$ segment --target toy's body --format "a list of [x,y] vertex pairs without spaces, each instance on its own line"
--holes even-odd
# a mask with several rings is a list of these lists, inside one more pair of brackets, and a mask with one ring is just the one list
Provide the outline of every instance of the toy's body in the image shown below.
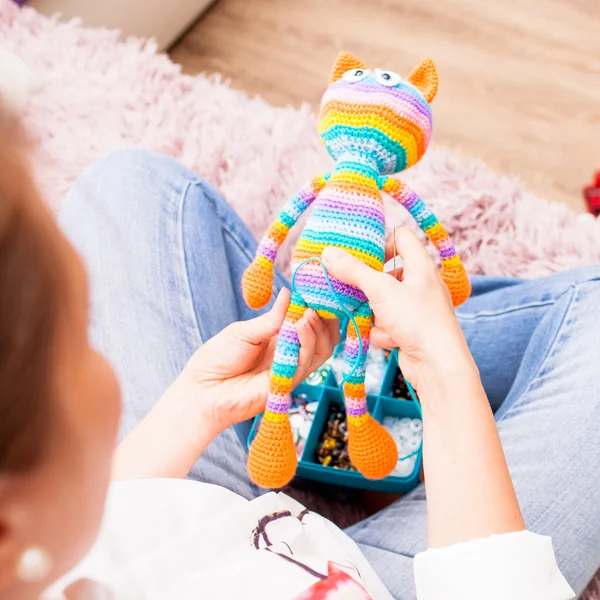
[[261,242],[255,260],[244,275],[243,290],[247,303],[254,308],[262,307],[270,300],[272,292],[273,262],[286,234],[305,210],[312,205],[312,211],[293,253],[294,287],[290,306],[279,337],[271,375],[271,384],[266,410],[258,433],[251,446],[248,467],[252,479],[263,487],[281,487],[293,477],[297,462],[287,413],[294,374],[298,363],[299,344],[295,324],[309,306],[325,318],[342,318],[352,312],[360,334],[361,344],[354,326],[348,327],[345,351],[345,373],[344,394],[348,418],[349,452],[353,464],[365,477],[378,478],[390,475],[398,460],[396,445],[387,431],[367,413],[364,362],[369,345],[372,312],[362,291],[326,275],[318,259],[326,246],[340,247],[375,269],[384,270],[385,220],[382,190],[404,205],[437,248],[442,262],[442,275],[448,284],[455,304],[463,302],[471,292],[468,280],[448,235],[427,206],[403,183],[388,176],[415,164],[425,152],[431,135],[431,112],[429,103],[437,91],[437,76],[432,61],[424,61],[405,81],[392,72],[378,71],[372,74],[354,57],[343,53],[337,60],[330,80],[331,84],[323,98],[319,131],[336,164],[332,172],[315,178],[288,202]]

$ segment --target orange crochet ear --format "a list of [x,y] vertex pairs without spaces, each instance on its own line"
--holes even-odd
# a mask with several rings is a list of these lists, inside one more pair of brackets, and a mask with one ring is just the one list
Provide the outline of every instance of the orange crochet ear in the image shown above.
[[410,74],[407,79],[421,92],[429,104],[433,100],[437,93],[438,89],[438,75],[435,65],[431,59],[425,57],[421,62]]
[[339,53],[336,60],[329,77],[329,85],[340,79],[344,73],[352,69],[365,69],[366,65],[356,57],[349,53],[344,51]]

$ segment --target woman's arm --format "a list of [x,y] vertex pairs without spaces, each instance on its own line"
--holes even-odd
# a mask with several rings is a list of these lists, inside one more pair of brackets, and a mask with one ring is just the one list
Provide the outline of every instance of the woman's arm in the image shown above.
[[398,230],[396,248],[404,262],[404,269],[395,277],[375,271],[341,250],[328,247],[322,255],[328,270],[338,279],[361,288],[367,296],[376,318],[371,340],[377,345],[390,348],[399,346],[399,361],[404,374],[417,390],[422,404],[424,433],[423,446],[429,528],[429,547],[442,547],[465,541],[524,529],[524,524],[504,456],[494,418],[481,383],[477,369],[455,316],[448,291],[439,274],[437,268],[416,236],[408,230]]
[[200,391],[196,394],[190,394],[188,389],[177,380],[168,389],[147,415],[131,433],[119,445],[115,453],[113,469],[113,480],[122,480],[157,478],[184,478],[208,445],[218,433],[213,422],[204,412],[198,409],[198,405],[203,402]]
[[476,369],[458,370],[435,382],[435,391],[421,394],[423,414],[423,457],[426,478],[429,536],[429,546],[433,548],[449,546],[458,542],[487,537],[491,535],[519,531],[525,528],[501,445],[495,421]]
[[[269,383],[269,373],[277,336],[289,303],[289,291],[284,289],[269,312],[251,320],[232,324],[202,346],[189,361],[181,374],[137,427],[117,448],[112,477],[117,480],[148,478],[176,478],[185,477],[210,442],[227,427],[254,417],[264,409]],[[329,357],[339,338],[339,324],[335,321],[323,322],[314,311],[308,310],[297,325],[301,348],[295,383],[300,382]]]

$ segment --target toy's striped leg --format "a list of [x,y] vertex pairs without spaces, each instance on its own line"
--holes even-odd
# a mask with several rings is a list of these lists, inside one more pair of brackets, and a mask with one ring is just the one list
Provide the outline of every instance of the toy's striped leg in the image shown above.
[[297,370],[300,346],[296,328],[296,323],[303,315],[307,307],[299,294],[293,293],[287,313],[278,337],[270,378],[270,386],[265,413],[261,421],[258,432],[250,447],[248,459],[248,470],[250,477],[257,485],[267,488],[279,488],[287,484],[294,476],[297,465],[296,452],[288,415],[293,378]]
[[[372,312],[368,304],[364,302],[354,314],[362,340],[362,360],[359,367],[348,377],[344,387],[344,394],[347,414],[348,430],[348,449],[351,462],[366,478],[379,479],[388,476],[397,465],[398,453],[396,444],[388,431],[368,413],[367,408],[365,385],[365,363],[370,341],[369,337],[372,324]],[[359,356],[358,336],[353,325],[349,323],[347,331],[344,359],[344,374],[350,373]]]

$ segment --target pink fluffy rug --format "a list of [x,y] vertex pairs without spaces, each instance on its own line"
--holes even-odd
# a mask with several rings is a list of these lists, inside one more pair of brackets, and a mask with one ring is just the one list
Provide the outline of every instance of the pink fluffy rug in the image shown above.
[[[274,108],[263,101],[232,90],[217,77],[186,77],[165,55],[157,55],[153,44],[134,39],[118,44],[116,32],[86,29],[76,22],[64,24],[41,16],[31,9],[20,9],[9,0],[0,0],[0,44],[20,56],[43,80],[42,90],[31,100],[26,119],[38,141],[34,164],[36,176],[48,202],[56,209],[75,177],[96,157],[116,149],[134,146],[150,148],[175,156],[220,189],[258,236],[263,232],[287,196],[309,177],[331,166],[316,133],[316,118],[309,108]],[[586,263],[600,262],[600,221],[589,215],[576,215],[562,204],[551,204],[526,191],[519,181],[494,174],[480,162],[462,162],[440,148],[431,148],[422,162],[405,174],[405,179],[433,208],[442,222],[449,228],[470,272],[536,276]],[[389,223],[409,222],[402,208],[389,203]]]
[[[217,77],[186,77],[166,56],[156,54],[154,43],[133,39],[119,44],[116,32],[86,29],[76,22],[63,24],[41,16],[31,9],[20,9],[9,0],[0,0],[0,43],[23,59],[42,80],[42,88],[31,100],[25,117],[35,141],[34,170],[47,201],[56,209],[74,179],[95,157],[120,148],[136,146],[153,149],[176,157],[218,187],[258,236],[284,201],[305,180],[331,166],[318,140],[315,115],[310,109],[274,108],[263,101],[232,90]],[[570,267],[600,261],[600,222],[590,215],[577,215],[561,204],[551,204],[526,191],[519,181],[494,174],[481,163],[460,161],[442,149],[431,148],[421,163],[407,173],[405,178],[432,207],[449,230],[471,273],[539,276]],[[388,217],[391,224],[408,221],[402,209],[389,203]],[[586,598],[600,600],[600,584]]]

